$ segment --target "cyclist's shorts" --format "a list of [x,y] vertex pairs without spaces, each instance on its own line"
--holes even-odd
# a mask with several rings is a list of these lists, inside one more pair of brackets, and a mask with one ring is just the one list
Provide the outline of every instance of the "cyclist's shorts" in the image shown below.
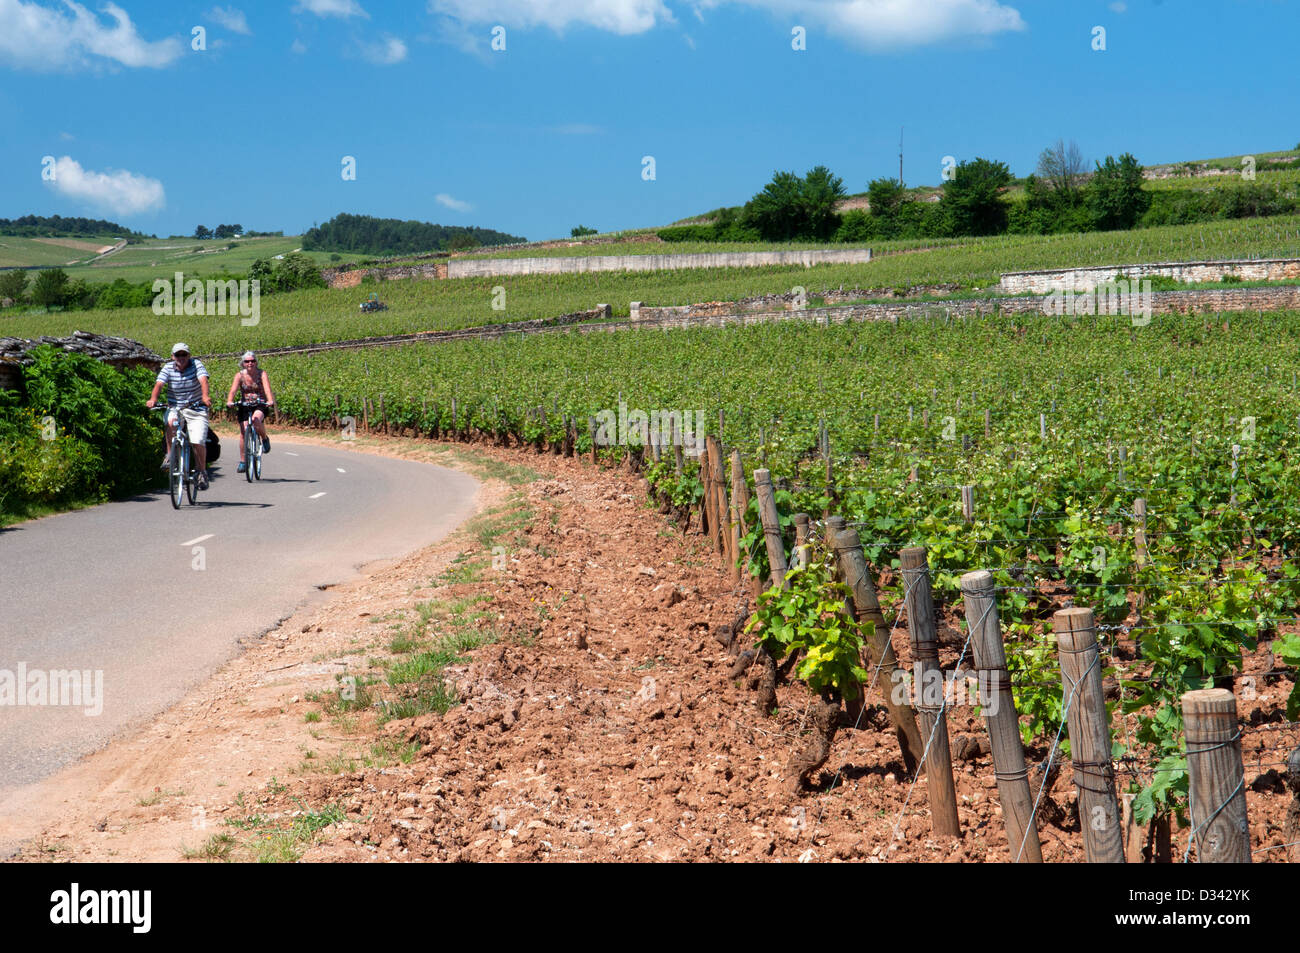
[[[206,440],[208,428],[208,423],[206,414],[199,411],[185,409],[178,411],[185,416],[187,433],[192,446],[202,446]],[[178,408],[171,408],[168,412],[169,419],[174,426],[177,419]]]
[[243,423],[251,418],[252,413],[259,410],[263,411],[264,419],[269,412],[266,404],[260,404],[252,406],[246,406],[241,404],[237,406],[237,414],[239,422]]

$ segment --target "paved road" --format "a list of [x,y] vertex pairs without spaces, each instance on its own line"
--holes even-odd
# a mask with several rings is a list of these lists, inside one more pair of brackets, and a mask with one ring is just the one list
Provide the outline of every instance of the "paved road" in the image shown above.
[[[235,471],[239,454],[235,440],[225,440],[210,489],[176,512],[163,492],[39,520],[0,532],[0,793],[39,780],[104,744],[111,736],[164,710],[236,653],[239,639],[263,634],[305,601],[325,597],[317,587],[355,578],[358,566],[405,555],[441,538],[470,515],[477,482],[465,474],[434,466],[310,444],[295,444],[273,438],[273,452],[265,457],[264,480],[250,484]],[[68,699],[80,705],[32,705],[34,687],[49,683],[52,670],[90,672],[78,700],[67,682]],[[93,691],[101,672],[102,694]],[[14,684],[25,669],[25,685]]]

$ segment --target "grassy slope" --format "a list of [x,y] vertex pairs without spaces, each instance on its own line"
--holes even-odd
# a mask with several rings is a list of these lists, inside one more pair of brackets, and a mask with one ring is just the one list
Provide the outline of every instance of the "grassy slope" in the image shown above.
[[[599,274],[434,281],[418,280],[382,282],[350,289],[322,289],[264,296],[259,326],[243,328],[238,317],[157,316],[147,309],[19,315],[0,319],[4,334],[32,337],[84,329],[133,337],[160,351],[181,338],[202,354],[389,334],[456,328],[548,317],[610,303],[616,315],[627,315],[629,301],[640,300],[649,305],[673,305],[786,292],[802,285],[810,295],[836,288],[883,288],[952,282],[983,293],[995,285],[1001,272],[1042,268],[1211,258],[1300,257],[1300,216],[1107,233],[967,239],[963,243],[910,252],[918,243],[895,243],[877,248],[907,253],[880,255],[867,265],[699,270],[634,274]],[[391,309],[375,314],[362,314],[357,306],[374,289]],[[492,311],[493,287],[506,288],[506,310]]]
[[[74,260],[83,261],[94,257],[96,252],[78,248],[52,244],[30,238],[0,235],[0,268],[31,266],[65,267],[65,263]],[[115,242],[110,236],[101,238],[71,239],[75,241],[98,242],[102,245],[111,245]]]

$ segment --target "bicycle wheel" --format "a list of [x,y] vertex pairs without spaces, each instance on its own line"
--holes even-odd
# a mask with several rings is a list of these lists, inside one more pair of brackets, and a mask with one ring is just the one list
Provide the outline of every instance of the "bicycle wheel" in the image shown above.
[[253,466],[253,451],[256,440],[256,433],[250,419],[244,426],[244,458],[246,466],[245,473],[247,481],[251,483],[254,479]]
[[250,422],[250,430],[253,435],[252,440],[254,447],[252,459],[251,457],[250,469],[254,474],[257,480],[262,479],[262,469],[263,451],[261,438],[257,435],[256,430],[252,427]]
[[174,441],[172,445],[169,472],[169,494],[174,509],[179,509],[183,496],[184,464],[181,445]]
[[184,453],[186,464],[186,477],[185,482],[186,494],[191,505],[196,503],[198,488],[197,474],[194,468],[193,449],[186,439]]

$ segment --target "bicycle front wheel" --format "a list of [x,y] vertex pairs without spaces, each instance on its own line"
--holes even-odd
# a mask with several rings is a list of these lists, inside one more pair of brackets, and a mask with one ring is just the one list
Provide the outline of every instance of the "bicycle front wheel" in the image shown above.
[[263,452],[261,439],[250,425],[250,429],[253,433],[253,456],[251,457],[250,470],[255,475],[256,479],[260,481],[262,477],[262,470]]
[[181,444],[174,442],[172,446],[169,470],[169,494],[174,509],[179,509],[182,501],[185,466]]
[[251,483],[254,478],[253,469],[254,465],[253,461],[254,447],[257,442],[256,433],[250,418],[245,424],[244,437],[244,447],[245,473],[247,481]]

